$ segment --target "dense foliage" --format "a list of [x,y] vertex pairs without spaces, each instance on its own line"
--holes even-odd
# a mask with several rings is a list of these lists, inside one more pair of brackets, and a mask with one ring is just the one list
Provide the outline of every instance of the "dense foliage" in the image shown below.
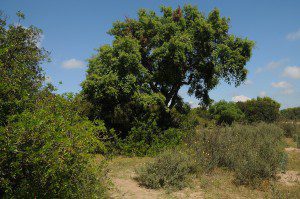
[[100,186],[96,175],[89,170],[88,166],[90,158],[89,154],[103,149],[103,144],[96,138],[95,133],[103,130],[101,126],[97,126],[85,118],[80,117],[77,113],[73,104],[69,100],[59,96],[50,95],[45,98],[39,99],[33,112],[28,110],[9,118],[7,126],[0,128],[0,195],[8,197],[16,196],[22,198],[74,198],[91,197],[95,194],[101,196],[101,190],[97,190]]
[[227,102],[223,100],[221,101],[220,101],[211,106],[210,105],[209,111],[217,122],[217,124],[222,124],[222,123],[231,125],[234,121],[239,121],[243,119],[244,118],[244,114],[243,113],[234,102]]
[[262,97],[257,97],[257,99],[252,99],[245,102],[238,102],[237,104],[238,106],[242,111],[245,115],[245,119],[250,123],[254,122],[258,122],[262,121],[270,123],[271,122],[275,122],[279,117],[279,112],[280,104],[274,100],[268,97],[260,98]]
[[280,115],[281,115],[283,119],[290,120],[300,120],[300,107],[293,107],[295,108],[290,108],[284,109],[280,111]]
[[180,112],[184,104],[178,93],[179,89],[185,85],[189,87],[189,94],[193,94],[206,105],[211,103],[208,92],[218,85],[221,80],[238,85],[245,80],[247,73],[245,66],[250,57],[254,43],[250,40],[237,37],[229,33],[229,19],[220,16],[219,10],[215,9],[206,16],[195,7],[187,5],[182,10],[179,6],[175,11],[168,7],[161,7],[161,16],[152,11],[140,10],[137,19],[126,18],[124,22],[119,21],[113,24],[113,28],[109,32],[114,38],[112,46],[108,45],[102,46],[96,55],[89,60],[89,67],[86,80],[82,84],[85,99],[93,105],[90,117],[103,119],[108,126],[122,132],[122,136],[126,137],[131,129],[136,127],[136,121],[146,123],[148,120],[153,121],[153,116],[157,125],[164,129],[172,125],[170,111],[174,108]]
[[1,13],[0,20],[0,198],[101,198],[104,193],[103,183],[98,179],[102,172],[99,166],[91,166],[91,154],[96,152],[104,153],[106,148],[100,140],[108,136],[103,121],[91,121],[84,117],[79,104],[80,100],[74,98],[69,95],[61,96],[53,93],[53,87],[50,83],[47,87],[42,87],[45,79],[40,63],[47,60],[47,52],[38,45],[41,34],[41,30],[32,26],[28,27],[21,26],[20,21],[25,18],[23,13],[18,12],[19,22],[12,25],[7,25],[5,16]]
[[[33,26],[25,27],[19,24],[11,24],[7,25],[6,17],[0,12],[0,75],[0,126],[6,124],[8,116],[21,112],[25,109],[33,105],[33,100],[37,92],[42,85],[44,78],[40,64],[47,59],[47,52],[42,48],[38,47],[38,43],[40,39],[42,32],[41,30]],[[25,18],[23,14],[19,12],[18,15],[20,19]]]

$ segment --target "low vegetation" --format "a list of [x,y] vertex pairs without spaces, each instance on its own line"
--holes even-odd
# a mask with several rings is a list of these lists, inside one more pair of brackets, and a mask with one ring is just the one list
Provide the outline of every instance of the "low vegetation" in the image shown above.
[[283,131],[277,125],[261,123],[256,125],[234,125],[230,127],[226,127],[200,130],[197,134],[192,135],[194,139],[187,139],[193,141],[186,143],[188,147],[186,151],[172,152],[167,152],[158,157],[154,163],[150,163],[140,172],[139,181],[146,186],[153,188],[158,188],[166,186],[174,186],[182,189],[185,177],[195,171],[209,172],[218,167],[226,167],[235,172],[235,183],[250,185],[254,187],[259,187],[263,181],[275,179],[277,172],[284,171],[287,163],[287,157],[284,151]]
[[188,182],[188,178],[194,173],[195,173],[197,168],[195,160],[185,152],[181,151],[171,150],[167,150],[158,156],[154,161],[149,163],[145,166],[141,168],[137,171],[138,175],[137,179],[141,184],[149,188],[159,189],[157,188],[171,188],[180,189],[186,187]]

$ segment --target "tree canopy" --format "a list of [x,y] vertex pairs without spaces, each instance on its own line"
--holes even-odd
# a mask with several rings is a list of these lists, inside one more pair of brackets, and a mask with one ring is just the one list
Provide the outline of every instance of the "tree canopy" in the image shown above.
[[300,118],[300,107],[293,107],[295,108],[290,108],[284,109],[280,111],[281,116],[285,119],[292,120],[299,120]]
[[89,61],[89,66],[86,79],[82,85],[84,94],[87,100],[93,104],[93,112],[91,117],[105,119],[106,123],[114,124],[127,122],[146,114],[134,114],[138,112],[147,109],[163,111],[182,106],[182,99],[178,93],[182,86],[188,86],[188,94],[193,95],[207,106],[212,101],[209,97],[209,91],[216,87],[221,80],[236,86],[240,85],[245,79],[247,74],[246,63],[250,59],[254,42],[247,39],[241,38],[229,33],[229,18],[221,17],[218,9],[214,9],[206,16],[195,7],[186,4],[183,9],[179,7],[173,11],[171,7],[162,7],[160,16],[153,11],[139,10],[137,19],[127,18],[123,21],[116,21],[109,32],[114,38],[112,45],[103,45]]
[[7,24],[7,20],[4,14],[0,12],[0,75],[1,73],[0,82],[0,125],[5,125],[8,116],[14,114],[22,112],[30,103],[33,99],[33,96],[38,90],[41,87],[44,80],[44,76],[40,64],[47,59],[48,52],[38,46],[42,32],[41,30],[33,26],[27,27],[20,25],[20,21],[24,18],[24,14],[18,11],[19,23],[17,24]]
[[227,102],[223,100],[216,103],[209,108],[209,111],[213,116],[216,120],[218,124],[222,124],[223,123],[231,125],[234,121],[239,121],[244,118],[244,114],[243,113],[234,102]]
[[252,99],[245,102],[238,102],[237,104],[238,106],[242,111],[245,115],[246,120],[251,123],[252,122],[263,122],[261,121],[268,122],[272,122],[276,121],[279,117],[279,112],[280,104],[276,101],[269,97],[265,97],[261,98],[262,97],[257,97],[257,99]]

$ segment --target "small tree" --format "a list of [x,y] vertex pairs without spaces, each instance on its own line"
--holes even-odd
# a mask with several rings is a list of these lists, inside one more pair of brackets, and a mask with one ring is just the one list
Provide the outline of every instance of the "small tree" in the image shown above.
[[268,122],[272,122],[276,121],[279,117],[279,112],[280,104],[274,100],[268,97],[260,98],[262,97],[257,97],[257,99],[252,99],[245,102],[239,102],[237,103],[238,107],[242,110],[245,115],[246,120],[251,123],[252,122],[262,122],[260,121]]
[[239,121],[244,118],[244,114],[243,113],[234,102],[227,102],[223,100],[222,100],[213,105],[209,108],[209,111],[216,120],[218,124],[222,124],[223,123],[231,125],[234,121]]

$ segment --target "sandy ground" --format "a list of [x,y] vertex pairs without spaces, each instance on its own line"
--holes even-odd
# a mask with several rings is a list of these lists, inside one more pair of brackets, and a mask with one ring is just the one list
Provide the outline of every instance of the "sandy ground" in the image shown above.
[[298,183],[300,183],[300,173],[297,171],[287,171],[287,172],[279,174],[278,177],[279,175],[279,180],[278,180],[279,182],[284,184],[288,186],[293,186],[297,184]]
[[300,149],[299,148],[289,147],[284,149],[286,150],[284,151],[289,152],[296,152],[300,153]]
[[164,198],[163,195],[163,191],[161,190],[157,190],[147,189],[138,185],[138,183],[132,178],[125,179],[114,177],[111,180],[114,186],[112,189],[111,194],[111,198],[115,198],[134,199],[145,199],[160,198]]

